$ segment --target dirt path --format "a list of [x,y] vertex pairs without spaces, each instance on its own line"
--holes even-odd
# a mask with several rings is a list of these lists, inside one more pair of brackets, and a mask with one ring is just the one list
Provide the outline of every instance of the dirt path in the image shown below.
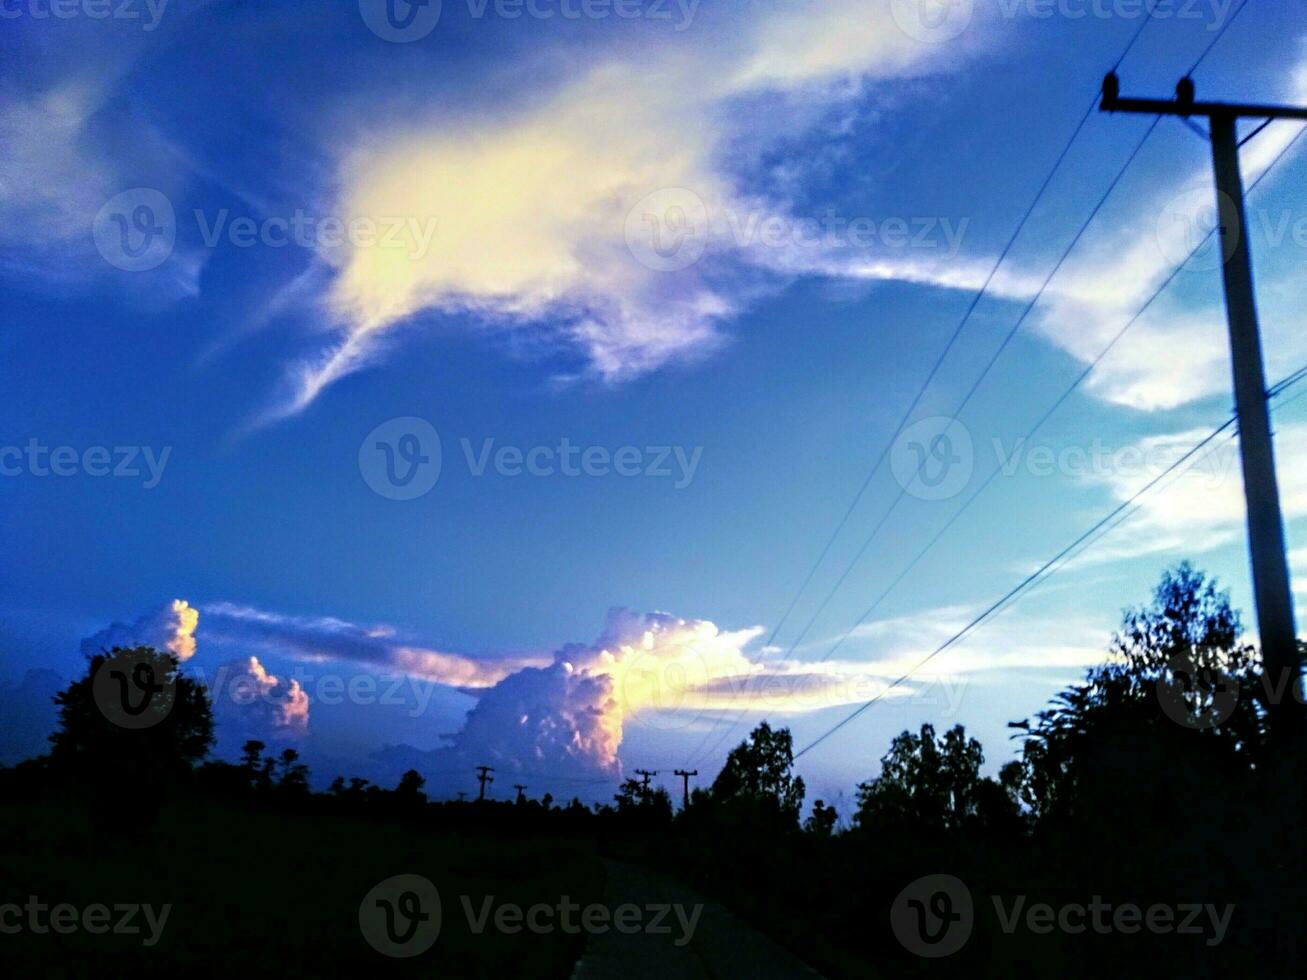
[[606,860],[605,903],[610,910],[627,903],[645,908],[651,905],[681,905],[686,918],[692,918],[694,905],[703,906],[688,943],[684,941],[685,930],[674,912],[668,914],[663,924],[670,927],[670,934],[623,934],[614,930],[590,936],[585,952],[574,969],[572,980],[721,980],[744,977],[760,980],[820,980],[819,975],[792,955],[717,904],[707,900],[676,881],[642,867]]

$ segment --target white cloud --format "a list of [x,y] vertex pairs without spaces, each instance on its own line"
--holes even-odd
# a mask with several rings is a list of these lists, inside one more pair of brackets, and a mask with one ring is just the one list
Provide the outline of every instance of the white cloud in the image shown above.
[[779,95],[829,104],[857,91],[839,81],[957,66],[959,47],[918,42],[892,24],[886,7],[841,0],[745,10],[679,46],[658,48],[624,61],[606,53],[549,97],[524,110],[479,113],[476,123],[452,117],[388,128],[370,120],[342,156],[338,212],[349,218],[386,219],[400,214],[439,228],[429,247],[412,230],[396,237],[397,247],[353,247],[328,297],[328,309],[341,331],[338,344],[292,371],[290,396],[268,413],[269,420],[302,410],[330,384],[378,357],[378,341],[394,326],[424,314],[471,313],[492,329],[529,329],[581,357],[585,374],[613,383],[713,351],[723,343],[721,327],[760,291],[799,274],[839,275],[876,280],[897,278],[952,286],[978,278],[950,267],[951,255],[932,262],[825,246],[757,248],[729,228],[740,216],[794,223],[787,202],[742,195],[728,157],[727,136],[739,130],[739,99]]
[[128,624],[117,622],[81,642],[82,651],[89,656],[118,647],[125,648],[148,646],[160,651],[172,652],[181,663],[189,660],[196,652],[195,634],[200,612],[183,599],[176,599]]
[[[1131,519],[1076,560],[1078,564],[1096,564],[1158,554],[1196,555],[1241,539],[1245,532],[1245,505],[1237,441],[1220,437],[1141,498]],[[1145,437],[1116,451],[1111,458],[1119,463],[1087,479],[1089,483],[1106,487],[1115,501],[1124,502],[1207,435],[1211,429],[1183,431]],[[1276,431],[1276,449],[1281,505],[1286,521],[1307,515],[1307,424],[1283,424]]]
[[469,690],[488,688],[524,666],[549,662],[548,658],[525,656],[476,658],[422,647],[400,636],[394,628],[384,625],[360,625],[332,617],[305,617],[272,613],[230,603],[215,603],[204,606],[203,640],[226,648],[255,649],[304,662],[349,661]]
[[209,690],[213,698],[219,737],[226,743],[234,746],[249,739],[278,740],[301,736],[308,732],[310,705],[308,695],[295,678],[281,678],[269,673],[257,657],[250,656],[222,665],[215,674]]

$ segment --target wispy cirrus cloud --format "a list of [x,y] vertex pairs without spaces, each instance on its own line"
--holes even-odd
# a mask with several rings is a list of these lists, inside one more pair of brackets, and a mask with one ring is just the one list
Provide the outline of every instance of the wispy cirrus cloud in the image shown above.
[[268,420],[299,412],[333,382],[383,355],[379,343],[396,325],[440,314],[470,313],[492,330],[532,330],[582,358],[581,375],[618,383],[675,362],[700,358],[723,345],[722,324],[741,313],[759,293],[803,274],[954,285],[978,283],[981,273],[951,267],[955,254],[931,259],[833,244],[782,243],[763,249],[739,237],[739,216],[796,224],[788,200],[744,191],[729,155],[738,151],[739,119],[749,100],[773,100],[795,125],[817,124],[823,109],[858,94],[864,81],[953,70],[980,44],[980,31],[953,45],[925,44],[895,23],[888,5],[839,2],[770,4],[725,14],[695,33],[636,55],[597,48],[585,69],[530,108],[483,111],[473,124],[455,115],[392,127],[369,124],[341,157],[339,209],[344,215],[415,214],[440,226],[432,247],[354,248],[328,292],[327,306],[341,333],[339,342],[293,371],[289,395],[268,413]]

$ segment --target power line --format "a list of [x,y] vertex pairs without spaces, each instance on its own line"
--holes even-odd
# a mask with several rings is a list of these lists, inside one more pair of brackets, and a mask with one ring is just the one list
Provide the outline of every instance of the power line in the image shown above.
[[[954,419],[965,409],[1012,340],[1044,294],[1052,281],[1117,186],[1160,121],[1154,119],[1129,156],[1044,280],[1039,289],[1027,305],[951,415]],[[911,484],[910,480],[904,482],[894,500],[875,526],[809,622],[789,650],[791,654],[814,624],[895,510],[905,497]],[[923,458],[918,474],[925,462]]]
[[[1082,384],[1161,295],[1175,280],[1188,262],[1200,251],[1215,234],[1214,230],[1209,232],[1171,272],[1098,354],[1046,410],[1022,438],[1027,442],[1037,434],[1052,416]],[[980,486],[975,489],[959,508],[855,622],[817,662],[821,663],[829,659],[857,628],[865,622],[880,605],[971,506],[994,482],[1002,468],[997,466]],[[1250,192],[1270,173],[1307,130],[1303,128],[1282,150],[1250,186]],[[1306,368],[1280,384],[1286,387],[1295,383],[1307,373]],[[1273,388],[1268,394],[1277,394],[1279,389]]]
[[889,451],[941,367],[979,303],[988,290],[1000,266],[1009,253],[1066,157],[1083,130],[1098,103],[1098,95],[1081,118],[1069,140],[1064,146],[980,287],[900,419],[894,431],[886,442],[864,481],[793,598],[769,637],[767,645],[771,645],[847,523],[887,456]]
[[[1160,122],[1160,117],[1150,124],[1039,287],[978,376],[952,413],[954,419],[965,409],[1012,340],[1045,293],[1048,287],[1108,200]],[[899,492],[871,530],[855,554],[798,635],[790,645],[786,655],[790,656],[815,624],[907,494],[911,481],[903,481]],[[742,712],[708,750],[713,751],[738,725]],[[700,757],[712,733],[711,728],[692,758]],[[918,469],[918,473],[927,461],[923,458]]]
[[[1013,247],[1098,105],[1099,97],[1097,92],[1054,162],[978,290],[890,435],[862,483],[768,637],[765,647],[772,647],[779,633],[829,554],[831,549],[853,515],[897,440],[981,301],[988,291],[999,269]],[[721,720],[714,723],[692,755],[699,755]],[[1123,58],[1148,22],[1147,18],[1126,47]]]
[[[1028,442],[1083,383],[1134,325],[1175,280],[1192,257],[1203,249],[1215,233],[1212,229],[1166,277],[1108,343],[1046,410],[1022,438]],[[872,614],[974,503],[994,482],[1002,468],[997,466],[986,479],[901,571],[858,618],[836,641],[816,663],[826,662]],[[1307,131],[1303,126],[1249,186],[1250,193],[1277,167]],[[1307,374],[1307,366],[1268,391],[1271,396],[1294,384]],[[724,736],[711,747],[716,750]],[[738,717],[726,735],[738,724]]]
[[1035,582],[1045,571],[1084,542],[1092,535],[1115,518],[1177,466],[1198,452],[1236,422],[1232,415],[1228,420],[1209,434],[1178,460],[1084,533],[1029,575],[973,619],[881,692],[860,706],[794,755],[796,760],[846,726],[935,657],[942,653],[1003,608],[1006,604]]
[[1229,27],[1247,5],[1248,0],[1244,0],[1219,30],[1185,74],[1190,76],[1201,64],[1219,41]]
[[[905,681],[924,665],[965,637],[1012,602],[1048,572],[1135,505],[1137,501],[1173,472],[1236,424],[1237,418],[1233,415],[1217,427],[1095,524],[1002,596],[874,697],[865,702],[827,731],[794,754],[795,761],[846,726]],[[1307,371],[1298,372],[1298,378],[1307,377]],[[1286,390],[1286,386],[1282,384],[1275,387],[1280,391]]]

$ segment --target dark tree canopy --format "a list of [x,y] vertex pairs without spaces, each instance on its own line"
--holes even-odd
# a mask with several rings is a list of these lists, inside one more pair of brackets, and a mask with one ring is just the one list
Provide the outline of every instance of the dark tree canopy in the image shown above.
[[712,796],[716,802],[734,805],[778,818],[783,824],[797,826],[805,794],[803,778],[793,775],[793,740],[789,729],[773,729],[765,720],[750,734],[749,738],[730,752],[723,768],[712,785]]
[[[206,756],[213,742],[212,705],[203,684],[181,674],[177,658],[145,646],[129,649],[118,648],[89,657],[87,674],[54,697],[59,709],[59,728],[51,737],[51,765],[70,770],[98,769],[123,763],[166,773],[192,768]],[[137,681],[147,681],[158,694],[131,723],[138,727],[126,727],[118,714],[125,702],[130,712],[146,702],[132,687]]]

